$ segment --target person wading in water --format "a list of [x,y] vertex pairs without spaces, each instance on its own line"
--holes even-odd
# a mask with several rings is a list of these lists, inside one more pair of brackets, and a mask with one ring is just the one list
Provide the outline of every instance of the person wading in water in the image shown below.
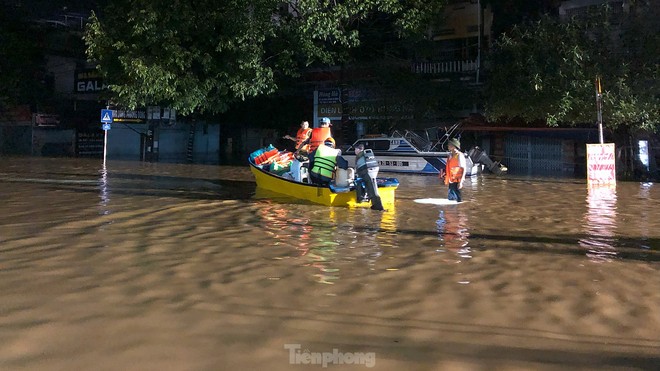
[[458,202],[462,202],[461,190],[465,181],[466,160],[464,154],[460,152],[460,143],[458,139],[453,138],[448,141],[448,147],[450,151],[450,155],[447,161],[444,176],[444,182],[448,187],[448,199],[457,201]]

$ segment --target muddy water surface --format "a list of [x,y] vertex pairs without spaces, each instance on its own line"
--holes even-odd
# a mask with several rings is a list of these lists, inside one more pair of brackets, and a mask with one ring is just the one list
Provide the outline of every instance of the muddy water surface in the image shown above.
[[615,190],[588,191],[583,180],[480,176],[467,182],[464,191],[465,203],[447,206],[420,205],[413,199],[447,196],[437,177],[401,175],[395,208],[386,212],[324,207],[283,200],[255,199],[255,183],[247,167],[109,161],[104,169],[99,160],[28,158],[0,158],[0,370],[257,370],[324,369],[321,360],[334,369],[404,370],[654,369],[660,362],[660,188],[655,184],[619,183]]

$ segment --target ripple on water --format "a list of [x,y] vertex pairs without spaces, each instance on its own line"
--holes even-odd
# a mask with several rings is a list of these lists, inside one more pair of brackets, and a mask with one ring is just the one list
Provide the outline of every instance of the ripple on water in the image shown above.
[[[632,366],[652,361],[660,344],[658,242],[660,226],[654,217],[660,197],[656,188],[625,183],[617,186],[615,199],[594,200],[583,183],[488,177],[470,181],[464,190],[468,203],[443,207],[415,204],[412,200],[446,193],[434,177],[402,176],[395,208],[386,213],[249,199],[254,186],[247,168],[125,163],[110,164],[102,183],[65,182],[69,180],[99,180],[98,164],[90,162],[38,162],[28,165],[0,163],[0,313],[0,365],[18,368],[90,369],[104,362],[126,370],[149,367],[211,369],[221,365],[282,369],[290,367],[284,344],[299,343],[314,350],[377,351],[378,369],[429,368],[453,359],[460,365],[472,362],[478,367],[527,364],[579,367],[593,360],[595,365],[611,366],[623,357],[640,360]],[[60,179],[37,182],[20,179]]]

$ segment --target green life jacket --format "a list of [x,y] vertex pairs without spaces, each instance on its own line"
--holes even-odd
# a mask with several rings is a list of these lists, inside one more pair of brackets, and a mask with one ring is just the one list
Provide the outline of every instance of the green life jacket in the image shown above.
[[337,156],[340,152],[340,150],[331,148],[325,145],[320,145],[317,149],[314,156],[314,160],[311,172],[320,176],[330,179],[332,180],[335,169],[337,160]]

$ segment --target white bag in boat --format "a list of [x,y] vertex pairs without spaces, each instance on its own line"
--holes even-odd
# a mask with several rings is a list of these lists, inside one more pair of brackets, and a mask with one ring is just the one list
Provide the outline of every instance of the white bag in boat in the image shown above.
[[335,180],[335,184],[339,187],[348,187],[353,180],[354,180],[355,174],[355,169],[351,168],[345,169],[337,168],[336,171]]
[[290,172],[294,180],[300,182],[301,180],[301,167],[302,163],[296,159],[295,159],[291,161],[290,169],[289,173]]

